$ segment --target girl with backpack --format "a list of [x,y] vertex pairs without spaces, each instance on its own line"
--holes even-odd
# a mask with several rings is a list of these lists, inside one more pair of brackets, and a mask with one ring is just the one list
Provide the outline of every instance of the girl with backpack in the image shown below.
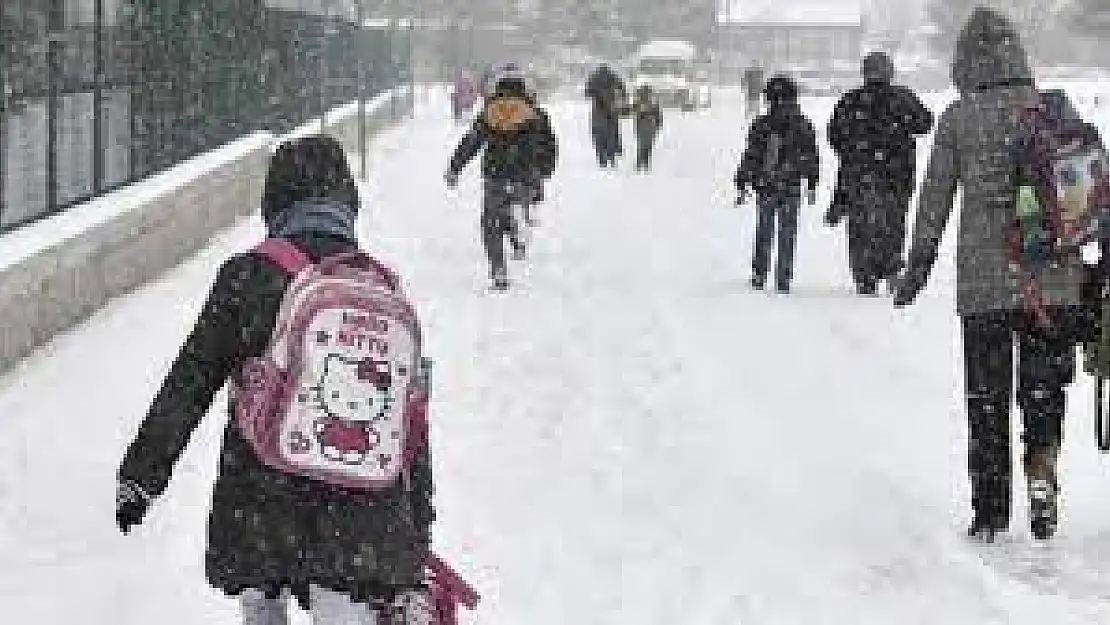
[[213,587],[239,599],[247,625],[285,625],[287,599],[294,596],[319,625],[419,622],[429,610],[423,590],[429,558],[433,484],[426,418],[426,361],[421,357],[419,325],[393,273],[360,251],[355,233],[360,201],[341,146],[331,137],[309,137],[280,146],[271,158],[261,208],[269,239],[253,251],[233,256],[222,265],[195,324],[168,373],[118,471],[117,520],[123,533],[142,522],[153,501],[163,492],[190,437],[225,382],[231,384],[230,423],[225,430],[209,519],[205,574]]

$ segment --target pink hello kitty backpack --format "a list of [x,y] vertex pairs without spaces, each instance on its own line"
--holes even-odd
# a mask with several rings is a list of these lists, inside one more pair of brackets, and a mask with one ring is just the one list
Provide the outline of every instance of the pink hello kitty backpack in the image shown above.
[[344,489],[372,491],[394,486],[407,469],[414,451],[426,441],[428,393],[419,321],[395,274],[362,252],[345,253],[315,263],[291,241],[269,238],[254,250],[284,269],[293,278],[282,299],[272,337],[264,355],[246,362],[233,395],[234,418],[243,435],[263,463],[282,472],[304,476]]

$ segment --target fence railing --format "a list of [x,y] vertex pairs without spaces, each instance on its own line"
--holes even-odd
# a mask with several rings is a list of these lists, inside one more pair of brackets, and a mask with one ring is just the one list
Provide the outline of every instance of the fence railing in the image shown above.
[[[260,0],[0,0],[0,232],[7,231],[163,170],[186,159],[260,129],[283,133],[343,102],[374,96],[411,78],[411,39],[408,32],[308,10],[292,10],[301,0],[282,0],[280,10]],[[308,9],[321,4],[315,0],[302,0]]]

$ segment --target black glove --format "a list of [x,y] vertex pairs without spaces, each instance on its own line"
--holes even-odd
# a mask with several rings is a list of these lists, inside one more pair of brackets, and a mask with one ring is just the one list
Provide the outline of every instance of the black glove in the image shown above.
[[824,222],[827,227],[836,227],[841,223],[843,216],[840,212],[831,208],[826,212]]
[[151,501],[149,494],[136,482],[130,480],[120,479],[117,485],[116,506],[116,514],[117,524],[122,534],[128,534],[133,527],[140,524],[148,511]]
[[743,206],[748,200],[748,195],[746,190],[739,190],[736,197],[735,204],[738,206]]
[[448,188],[453,189],[457,187],[459,176],[459,174],[453,171],[448,171],[444,177],[445,183],[447,184]]
[[915,300],[926,284],[929,272],[933,264],[934,257],[928,253],[911,252],[910,257],[907,262],[905,271],[894,281],[894,307],[903,308],[913,304]]
[[893,286],[894,298],[893,303],[896,308],[904,308],[913,304],[920,292],[924,287],[926,281],[922,271],[912,268],[906,271],[897,277]]

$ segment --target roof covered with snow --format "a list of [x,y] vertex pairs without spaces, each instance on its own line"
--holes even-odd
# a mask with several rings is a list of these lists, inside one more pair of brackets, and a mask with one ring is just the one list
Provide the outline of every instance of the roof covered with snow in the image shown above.
[[646,43],[639,48],[636,55],[642,58],[646,57],[661,58],[692,58],[697,56],[697,48],[692,44],[688,42],[679,40],[654,40]]
[[863,11],[859,0],[723,0],[719,6],[718,22],[729,23],[784,23],[846,25],[857,25],[862,22]]

